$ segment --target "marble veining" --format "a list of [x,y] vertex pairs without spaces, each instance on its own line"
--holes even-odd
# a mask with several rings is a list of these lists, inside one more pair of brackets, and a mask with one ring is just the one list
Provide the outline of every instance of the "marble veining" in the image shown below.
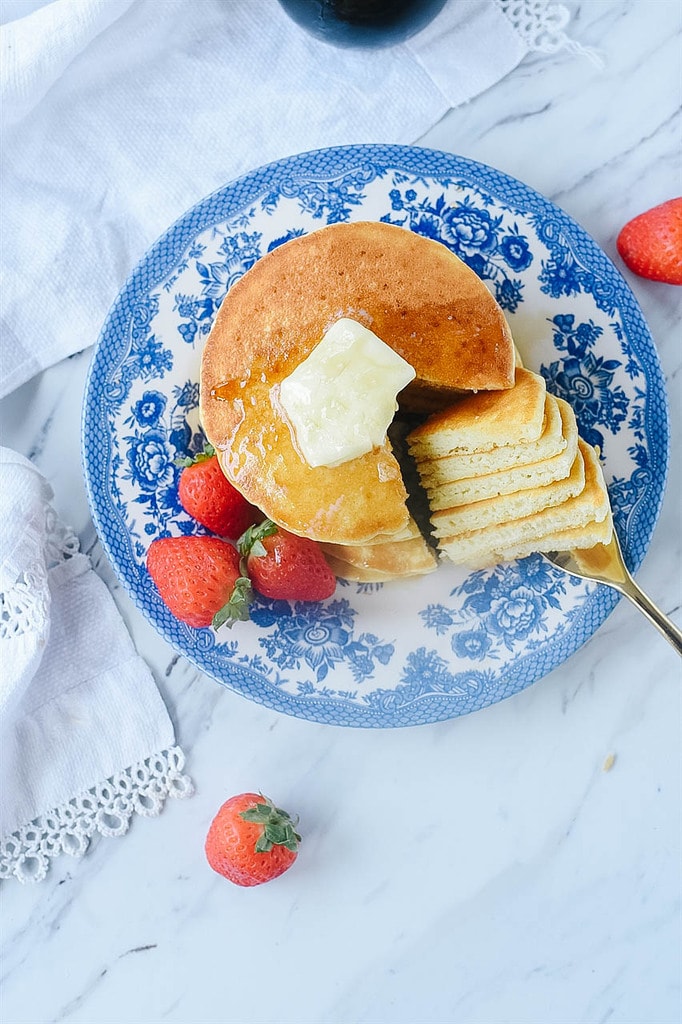
[[[197,792],[190,801],[170,801],[159,819],[136,819],[125,839],[95,839],[83,860],[58,859],[42,885],[3,884],[2,1017],[9,1024],[157,1024],[601,1024],[680,1024],[680,667],[670,646],[623,600],[592,639],[553,674],[507,701],[449,723],[395,730],[342,729],[284,717],[219,687],[164,644],[127,598],[104,557],[89,517],[78,453],[80,404],[90,353],[85,351],[23,386],[0,405],[3,443],[30,455],[55,484],[57,504],[115,596],[139,652],[149,663],[170,711]],[[572,4],[572,35],[599,54],[603,65],[567,52],[528,58],[502,82],[441,120],[418,143],[496,165],[546,195],[581,223],[614,260],[616,230],[635,213],[680,192],[680,9],[676,0],[595,0]],[[212,874],[203,860],[203,840],[210,817],[229,794],[258,788],[300,815],[304,842],[296,867],[270,886],[241,891]],[[661,517],[637,579],[656,602],[680,623],[681,290],[638,280],[624,271],[655,337],[669,393],[673,457]]]

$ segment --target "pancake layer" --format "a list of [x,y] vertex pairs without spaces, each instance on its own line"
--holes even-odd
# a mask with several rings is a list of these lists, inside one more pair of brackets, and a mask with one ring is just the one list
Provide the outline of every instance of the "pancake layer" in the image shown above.
[[533,515],[546,509],[562,504],[582,491],[585,484],[584,458],[578,450],[569,474],[560,479],[542,486],[532,486],[507,494],[434,512],[431,518],[435,536],[447,538]]
[[[442,476],[422,477],[432,510],[441,510],[512,493],[532,487],[541,487],[566,477],[570,472],[576,456],[578,445],[577,425],[571,409],[566,403],[556,399],[559,404],[562,422],[562,431],[566,444],[558,454],[535,462],[528,462],[491,472],[449,480],[450,472],[444,472]],[[424,467],[419,463],[420,473]],[[451,460],[435,460],[446,462]]]
[[348,571],[353,568],[365,571],[377,571],[392,578],[425,574],[435,570],[437,566],[437,557],[433,551],[421,537],[400,541],[389,541],[383,544],[356,545],[356,546],[328,544],[323,544],[322,549],[326,557],[331,557],[340,565],[344,565]]
[[600,466],[595,450],[581,439],[579,443],[579,456],[584,462],[584,487],[579,493],[556,506],[544,508],[531,515],[440,540],[439,546],[449,559],[457,564],[481,566],[494,564],[542,550],[557,550],[556,538],[564,532],[602,523],[609,517],[610,505]]
[[507,447],[537,440],[540,436],[544,427],[546,390],[544,378],[522,367],[516,366],[514,386],[500,395],[496,392],[479,392],[462,398],[440,413],[434,415],[410,434],[410,447],[416,459],[439,459],[459,453],[484,453],[501,446]]

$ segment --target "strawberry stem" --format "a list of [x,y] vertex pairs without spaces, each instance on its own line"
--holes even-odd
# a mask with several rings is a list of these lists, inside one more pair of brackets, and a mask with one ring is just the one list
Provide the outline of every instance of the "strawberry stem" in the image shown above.
[[251,555],[262,557],[267,553],[262,541],[266,537],[274,535],[278,532],[278,527],[271,519],[266,519],[261,522],[249,527],[241,536],[237,542],[237,548],[240,554],[245,558]]
[[186,468],[207,461],[215,456],[216,453],[214,447],[209,443],[205,443],[203,451],[197,453],[193,456],[182,456],[174,459],[174,464],[179,467]]
[[285,811],[276,807],[267,797],[262,797],[263,802],[256,804],[239,814],[246,821],[262,824],[263,829],[257,840],[254,848],[257,853],[269,852],[276,845],[282,845],[292,852],[296,853],[302,837],[294,830],[299,820],[293,818]]
[[217,629],[225,623],[230,629],[235,621],[247,621],[249,617],[249,605],[253,595],[250,578],[243,575],[236,579],[232,592],[228,601],[213,617],[212,622],[213,627]]
[[264,521],[249,527],[242,535],[237,542],[237,548],[241,556],[240,563],[240,575],[235,582],[232,592],[228,601],[214,616],[212,622],[213,627],[217,629],[225,623],[230,627],[237,621],[245,621],[249,619],[249,605],[253,597],[253,591],[247,568],[247,559],[250,554],[261,556],[267,554],[261,540],[278,532],[278,526],[268,518]]

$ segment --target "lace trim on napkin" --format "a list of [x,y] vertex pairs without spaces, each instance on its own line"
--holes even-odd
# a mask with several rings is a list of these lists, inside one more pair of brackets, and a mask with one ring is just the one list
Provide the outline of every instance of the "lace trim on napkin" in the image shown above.
[[9,590],[0,592],[0,640],[33,632],[41,634],[45,629],[49,613],[47,576],[49,569],[79,553],[79,540],[75,533],[61,521],[51,505],[45,505],[44,555],[30,564],[21,574]]
[[18,578],[10,590],[0,592],[0,641],[33,632],[38,633],[43,631],[49,613],[47,594],[47,571],[44,561],[40,559],[32,563]]
[[176,747],[152,756],[117,774],[33,821],[0,841],[0,880],[14,876],[22,882],[44,880],[52,859],[62,853],[81,858],[86,851],[95,832],[108,837],[125,835],[135,813],[148,817],[159,815],[167,797],[184,798],[193,795],[193,786],[190,778],[182,773],[185,759],[180,748]]
[[565,49],[586,56],[598,67],[603,67],[604,62],[602,56],[595,50],[583,46],[572,39],[564,31],[570,19],[570,12],[563,4],[547,2],[549,0],[494,0],[506,16],[530,52],[539,52],[549,54]]

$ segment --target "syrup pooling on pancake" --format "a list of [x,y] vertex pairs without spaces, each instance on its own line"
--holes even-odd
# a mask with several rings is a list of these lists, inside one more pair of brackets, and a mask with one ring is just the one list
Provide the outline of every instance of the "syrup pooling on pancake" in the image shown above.
[[[407,525],[406,493],[398,465],[387,442],[368,453],[336,467],[311,467],[301,455],[277,401],[277,386],[253,385],[250,397],[261,415],[248,417],[246,407],[243,419],[236,419],[232,434],[226,438],[226,447],[218,450],[221,465],[228,478],[245,494],[259,495],[258,504],[268,517],[285,528],[316,540],[337,539],[341,542],[353,543],[370,539],[380,532],[394,533]],[[377,508],[377,494],[381,495],[385,508]]]
[[[261,493],[260,507],[269,517],[287,529],[318,540],[345,535],[345,521],[353,529],[348,542],[353,543],[357,531],[368,540],[383,528],[381,519],[377,519],[375,491],[380,490],[389,499],[386,520],[388,533],[400,530],[407,525],[406,495],[399,468],[387,443],[354,460],[350,471],[348,465],[311,467],[301,455],[278,402],[278,386],[257,382],[251,385],[247,399],[258,414],[238,419],[224,449],[218,451],[221,465],[228,478],[235,481],[243,493]],[[292,492],[298,495],[295,505],[290,499]]]

